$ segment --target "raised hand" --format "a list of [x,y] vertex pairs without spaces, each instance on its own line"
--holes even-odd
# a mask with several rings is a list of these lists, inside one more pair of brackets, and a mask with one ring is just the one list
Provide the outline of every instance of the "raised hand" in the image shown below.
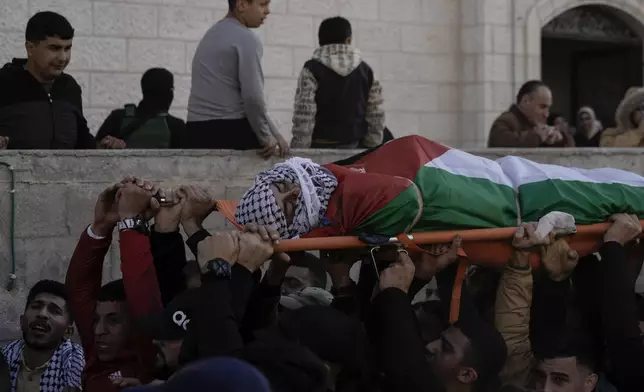
[[201,228],[204,220],[214,211],[216,204],[216,200],[206,189],[192,185],[179,187],[179,196],[184,202],[181,213],[181,223],[187,235],[190,236]]
[[642,232],[642,228],[638,217],[634,215],[624,214],[617,214],[610,217],[610,221],[613,223],[605,234],[604,237],[604,242],[617,242],[624,245],[634,240],[640,236]]
[[118,213],[121,220],[138,216],[144,216],[144,218],[149,219],[156,213],[160,206],[158,201],[154,196],[157,190],[151,182],[145,181],[138,181],[140,182],[124,184],[118,191],[116,197]]
[[182,210],[185,203],[185,199],[181,198],[180,193],[178,189],[158,189],[157,196],[165,201],[160,206],[155,217],[155,221],[154,228],[155,232],[164,233],[169,233],[177,231],[178,229],[181,218]]

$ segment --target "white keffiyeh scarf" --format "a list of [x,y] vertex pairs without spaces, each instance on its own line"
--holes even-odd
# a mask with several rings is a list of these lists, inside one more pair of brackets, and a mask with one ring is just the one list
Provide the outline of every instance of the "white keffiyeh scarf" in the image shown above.
[[[313,229],[320,226],[321,221],[325,214],[332,194],[336,189],[338,182],[331,172],[308,159],[295,157],[276,165],[271,169],[256,176],[254,184],[243,196],[238,206],[235,217],[238,223],[244,225],[250,223],[272,227],[279,232],[282,239],[292,239],[308,233]],[[301,191],[297,201],[293,222],[288,226],[284,213],[279,206],[271,189],[271,185],[284,182],[298,185]]]
[[[62,342],[49,361],[45,370],[40,378],[40,392],[62,392],[67,388],[75,388],[82,389],[81,382],[82,373],[85,363],[83,350],[81,346],[68,340]],[[17,340],[8,344],[1,349],[10,370],[11,391],[16,391],[19,372],[20,372],[22,354],[25,344],[23,340]]]

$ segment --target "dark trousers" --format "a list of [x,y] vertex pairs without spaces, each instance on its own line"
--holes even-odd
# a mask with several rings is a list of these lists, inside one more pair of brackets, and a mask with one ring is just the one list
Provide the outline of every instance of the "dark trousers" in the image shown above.
[[194,122],[188,122],[186,125],[186,133],[181,139],[181,148],[188,149],[220,149],[247,150],[260,149],[261,145],[248,120],[244,118],[231,120],[226,119]]

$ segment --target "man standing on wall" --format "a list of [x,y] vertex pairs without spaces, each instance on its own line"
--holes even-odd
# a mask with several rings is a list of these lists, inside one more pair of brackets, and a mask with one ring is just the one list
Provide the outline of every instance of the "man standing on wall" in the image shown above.
[[269,0],[228,0],[229,14],[209,29],[200,42],[193,59],[191,92],[188,105],[187,130],[183,148],[233,149],[240,150],[259,149],[262,156],[267,157],[274,155],[285,156],[288,152],[288,145],[267,112],[267,107],[264,94],[264,80],[261,62],[263,54],[263,46],[258,36],[250,30],[261,26],[269,13]]
[[383,133],[385,126],[385,114],[383,108],[382,88],[369,65],[362,60],[360,52],[352,46],[352,29],[349,21],[341,17],[335,17],[324,20],[320,25],[318,35],[320,47],[313,53],[313,58],[305,63],[299,77],[294,106],[292,148],[333,148],[340,149],[364,147],[371,148],[379,145],[383,140]]
[[96,145],[83,115],[81,89],[75,79],[64,71],[70,61],[74,30],[66,18],[56,13],[47,11],[36,13],[28,22],[26,30],[26,41],[27,59],[14,59],[0,70],[0,148],[14,149],[94,149]]

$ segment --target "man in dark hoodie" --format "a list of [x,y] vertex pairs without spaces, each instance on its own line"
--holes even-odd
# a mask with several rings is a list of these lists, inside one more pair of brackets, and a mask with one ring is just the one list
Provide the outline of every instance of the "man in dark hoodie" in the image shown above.
[[36,13],[28,22],[25,35],[26,41],[27,59],[14,59],[0,70],[0,135],[3,139],[1,144],[10,149],[91,149],[97,147],[90,133],[82,111],[81,88],[73,77],[63,72],[70,60],[74,30],[66,18],[56,13],[47,11]]
[[320,47],[313,53],[313,58],[306,62],[300,75],[295,98],[291,148],[356,148],[360,146],[366,148],[376,147],[382,142],[385,125],[385,116],[383,106],[382,88],[369,65],[362,60],[360,52],[352,46],[352,30],[349,21],[341,17],[335,17],[324,20],[320,25],[318,35]]

